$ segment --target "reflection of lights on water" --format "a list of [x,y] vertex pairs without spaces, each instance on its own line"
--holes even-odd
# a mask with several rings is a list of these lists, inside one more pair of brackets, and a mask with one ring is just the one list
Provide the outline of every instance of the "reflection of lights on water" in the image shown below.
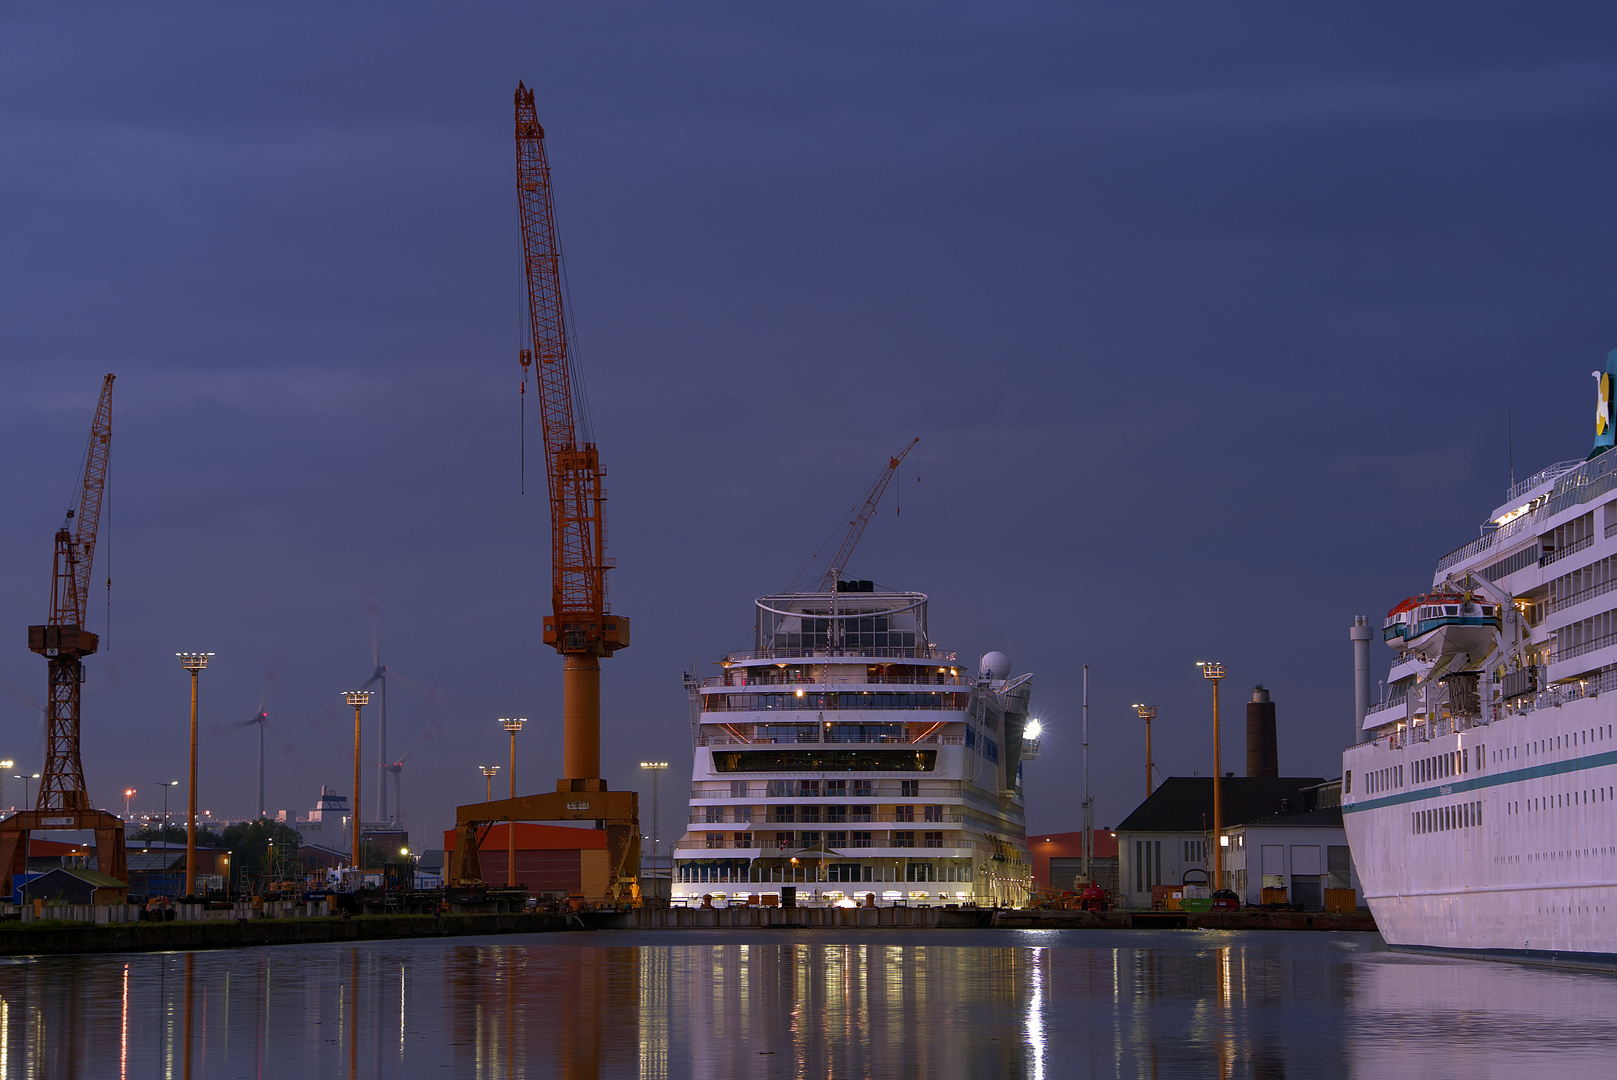
[[[128,1058],[128,1021],[130,974],[130,965],[126,962],[123,973],[120,1024],[120,1080],[127,1080]],[[0,1076],[10,1076],[5,1054],[5,1046],[7,1039],[4,1002],[0,1000]]]
[[1028,1039],[1031,1050],[1032,1080],[1043,1080],[1046,1048],[1046,1036],[1043,1021],[1043,998],[1045,987],[1044,948],[1030,949],[1032,955],[1031,974],[1031,992],[1028,999],[1027,1024]]

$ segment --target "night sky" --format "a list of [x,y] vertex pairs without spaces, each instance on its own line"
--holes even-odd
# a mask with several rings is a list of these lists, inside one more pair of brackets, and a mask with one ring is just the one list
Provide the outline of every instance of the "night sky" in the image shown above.
[[1193,662],[1226,664],[1226,769],[1244,769],[1242,700],[1262,681],[1277,701],[1282,772],[1336,777],[1352,725],[1350,623],[1426,586],[1438,556],[1470,539],[1516,475],[1589,451],[1596,369],[1617,341],[1617,16],[1599,4],[1115,5],[485,5],[13,6],[0,18],[0,615],[0,755],[40,768],[45,662],[26,651],[24,627],[46,619],[52,535],[70,501],[102,374],[117,373],[111,477],[90,625],[111,632],[86,666],[84,768],[99,805],[160,810],[162,781],[185,775],[188,691],[176,650],[216,651],[202,684],[202,805],[222,817],[253,812],[255,739],[247,721],[269,689],[268,809],[306,812],[324,784],[351,789],[351,719],[338,696],[371,673],[373,629],[398,682],[390,700],[390,757],[404,753],[404,818],[423,847],[485,788],[477,764],[506,759],[497,716],[524,715],[518,787],[546,791],[560,769],[560,659],[538,641],[548,597],[548,535],[536,428],[529,429],[526,496],[519,495],[518,351],[526,342],[511,114],[516,82],[534,87],[551,157],[579,351],[611,497],[612,604],[633,619],[634,646],[603,664],[605,773],[614,789],[639,785],[639,759],[666,757],[662,836],[679,832],[691,753],[682,671],[751,644],[752,598],[786,586],[899,448],[920,436],[847,573],[931,595],[934,638],[969,663],[992,648],[1033,673],[1046,753],[1025,769],[1031,829],[1079,827],[1081,665],[1088,664],[1097,824],[1116,824],[1143,796],[1143,737],[1130,702],[1158,704],[1157,755],[1163,776],[1211,770],[1210,695]]

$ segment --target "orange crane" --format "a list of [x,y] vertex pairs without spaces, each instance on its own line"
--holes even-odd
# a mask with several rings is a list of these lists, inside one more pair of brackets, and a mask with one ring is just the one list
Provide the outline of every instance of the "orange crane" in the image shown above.
[[890,457],[888,464],[869,490],[865,499],[856,511],[840,548],[833,557],[821,587],[821,591],[834,593],[839,579],[888,486],[903,460],[919,441],[917,436],[895,456]]
[[629,620],[609,612],[605,573],[612,565],[605,555],[605,497],[597,447],[590,441],[579,442],[576,414],[583,411],[574,378],[565,321],[562,278],[549,165],[532,92],[519,83],[516,95],[518,194],[533,348],[520,354],[525,373],[534,369],[548,485],[552,566],[552,615],[544,621],[544,641],[563,655],[564,774],[574,781],[600,778],[599,659],[629,645]]
[[600,659],[630,645],[630,619],[609,610],[605,574],[614,564],[605,554],[605,495],[598,451],[592,440],[579,438],[579,419],[588,417],[567,334],[561,261],[544,129],[538,122],[533,92],[519,82],[514,98],[518,193],[532,348],[521,351],[524,395],[529,373],[535,379],[547,478],[551,540],[551,613],[543,621],[543,641],[563,656],[563,775],[555,792],[459,807],[450,878],[451,885],[480,885],[480,831],[493,821],[594,820],[605,824],[609,868],[608,896],[619,897],[638,890],[639,840],[637,798],[634,792],[609,792],[600,772]]
[[113,814],[94,808],[85,784],[80,748],[80,690],[83,680],[83,658],[98,651],[99,636],[85,629],[87,601],[110,454],[112,391],[115,375],[107,374],[92,423],[78,498],[56,533],[49,622],[28,627],[29,649],[47,658],[49,674],[46,753],[35,809],[18,813],[0,824],[0,893],[10,893],[10,875],[25,868],[26,835],[35,828],[94,829],[99,870],[121,880],[126,877],[123,821]]

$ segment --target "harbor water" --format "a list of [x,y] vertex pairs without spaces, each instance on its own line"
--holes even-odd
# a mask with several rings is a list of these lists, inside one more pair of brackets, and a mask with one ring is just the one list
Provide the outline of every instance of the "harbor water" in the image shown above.
[[1617,1060],[1617,975],[1397,952],[1373,934],[1187,931],[924,930],[708,931],[561,933],[165,953],[43,957],[0,960],[0,1077],[10,1078],[463,1077],[761,1078],[1174,1077],[1436,1077],[1607,1076]]

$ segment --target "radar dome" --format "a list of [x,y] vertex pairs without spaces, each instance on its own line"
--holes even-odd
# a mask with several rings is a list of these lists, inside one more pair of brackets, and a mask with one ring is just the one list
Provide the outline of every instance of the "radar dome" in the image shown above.
[[1007,655],[997,650],[986,654],[980,659],[979,672],[981,676],[997,680],[1004,680],[1008,678],[1010,667],[1010,662]]

